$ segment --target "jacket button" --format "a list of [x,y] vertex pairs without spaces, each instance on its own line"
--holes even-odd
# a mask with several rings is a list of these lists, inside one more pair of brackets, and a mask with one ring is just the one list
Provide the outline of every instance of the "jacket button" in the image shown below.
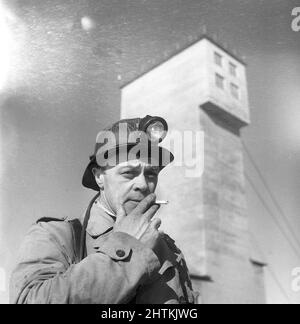
[[120,249],[116,251],[116,255],[121,258],[125,256],[125,251],[121,249]]

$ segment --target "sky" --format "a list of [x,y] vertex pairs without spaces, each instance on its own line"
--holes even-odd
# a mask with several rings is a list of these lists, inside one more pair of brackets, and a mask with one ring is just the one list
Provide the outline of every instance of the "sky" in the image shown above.
[[[249,158],[245,153],[245,167],[247,175],[254,184],[255,190],[247,182],[247,193],[251,231],[259,250],[268,264],[266,271],[267,301],[275,303],[300,303],[300,294],[291,291],[292,269],[300,266],[300,219],[298,215],[300,204],[297,194],[300,190],[299,168],[300,148],[300,61],[300,34],[291,30],[291,13],[298,1],[284,0],[109,0],[43,0],[1,1],[0,17],[5,14],[5,26],[0,19],[0,39],[6,45],[0,56],[0,152],[1,156],[0,179],[1,183],[0,208],[0,277],[3,268],[8,275],[12,269],[16,253],[26,230],[37,219],[44,216],[59,217],[68,216],[77,217],[83,213],[92,193],[80,187],[81,177],[93,148],[97,132],[103,127],[118,119],[120,112],[120,87],[123,82],[137,75],[155,61],[160,63],[164,56],[187,43],[190,36],[198,36],[206,25],[208,31],[232,49],[236,49],[247,63],[248,81],[252,123],[242,131],[243,140],[282,211],[275,206]],[[0,303],[7,300],[7,294],[0,279]],[[265,208],[257,193],[261,194],[270,211]],[[288,219],[288,226],[283,222],[281,213]]]

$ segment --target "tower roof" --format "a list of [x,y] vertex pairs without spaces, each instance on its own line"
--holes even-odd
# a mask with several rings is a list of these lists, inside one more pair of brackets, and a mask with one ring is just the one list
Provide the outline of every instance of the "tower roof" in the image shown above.
[[206,32],[200,36],[196,37],[191,37],[188,42],[181,47],[177,45],[175,50],[171,52],[164,54],[162,59],[158,60],[154,63],[150,61],[149,65],[140,72],[133,76],[131,76],[126,80],[124,82],[121,87],[122,88],[133,82],[149,72],[154,69],[158,67],[168,61],[175,56],[176,56],[185,50],[191,47],[201,41],[205,39],[209,41],[215,45],[220,48],[229,55],[245,66],[247,65],[245,61],[234,51],[229,50],[227,46],[221,43],[220,41],[216,40],[216,37],[212,36]]

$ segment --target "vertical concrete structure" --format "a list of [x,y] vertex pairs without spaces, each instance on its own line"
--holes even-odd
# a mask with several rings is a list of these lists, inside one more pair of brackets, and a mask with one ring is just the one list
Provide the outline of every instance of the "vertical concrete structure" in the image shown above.
[[4,304],[8,303],[7,288],[7,282],[6,273],[4,269],[5,268],[0,267],[0,304]]
[[[183,154],[183,165],[179,166],[175,164],[163,171],[158,190],[159,199],[168,199],[171,203],[160,210],[164,230],[174,238],[184,254],[193,279],[194,288],[201,292],[202,303],[265,303],[263,272],[263,263],[253,258],[248,229],[248,219],[245,189],[243,154],[240,133],[241,128],[250,123],[246,73],[246,66],[242,60],[210,38],[205,36],[181,51],[124,86],[122,90],[122,102],[121,117],[126,118],[148,115],[158,115],[166,118],[169,124],[169,138],[175,130],[184,137],[185,131],[191,131],[195,134],[204,134],[204,143],[196,143],[195,136],[187,139],[182,146],[190,146]],[[196,161],[200,167],[204,163],[204,172],[200,175],[192,168]],[[168,146],[172,151],[171,140]]]

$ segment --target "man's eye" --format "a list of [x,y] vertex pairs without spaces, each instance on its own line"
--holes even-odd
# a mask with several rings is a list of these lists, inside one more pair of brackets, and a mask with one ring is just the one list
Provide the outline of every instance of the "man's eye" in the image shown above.
[[132,172],[128,171],[127,172],[123,172],[122,175],[128,177],[133,177],[134,175]]

